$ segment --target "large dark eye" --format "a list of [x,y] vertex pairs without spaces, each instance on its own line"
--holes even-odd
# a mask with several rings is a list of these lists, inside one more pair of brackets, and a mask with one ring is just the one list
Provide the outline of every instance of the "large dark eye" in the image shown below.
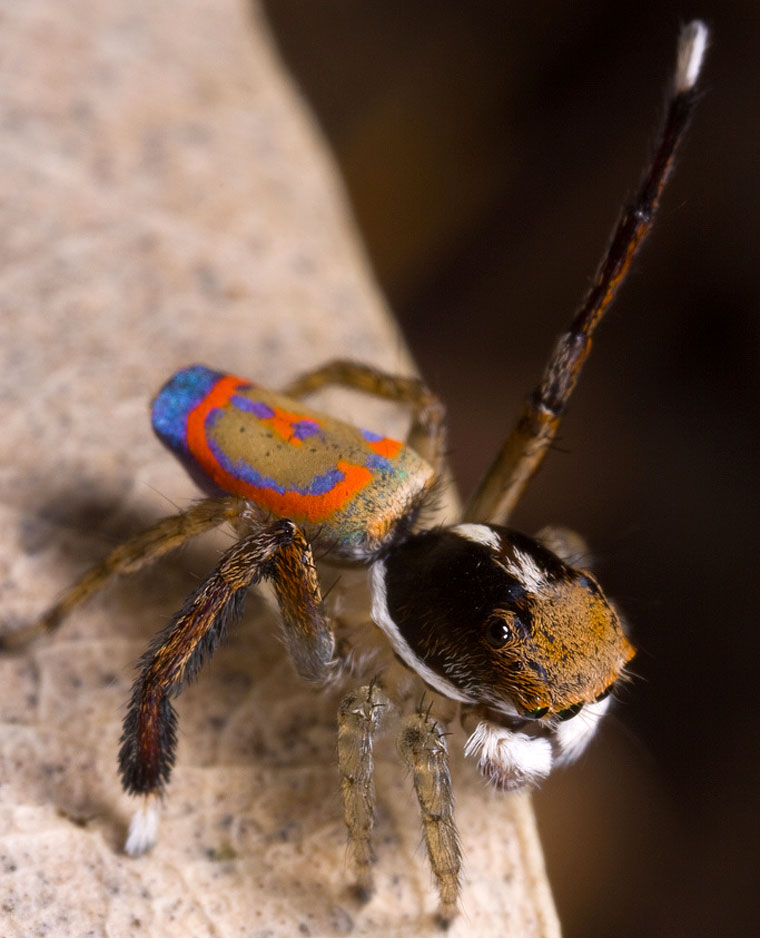
[[613,688],[612,684],[607,688],[595,698],[596,702],[600,702],[607,698],[610,694]]
[[578,703],[560,711],[556,715],[559,720],[563,721],[573,718],[583,707],[583,701]]
[[486,640],[491,647],[495,649],[501,649],[512,639],[512,630],[505,620],[501,618],[495,617],[488,622],[486,629]]
[[548,711],[549,707],[543,707],[530,711],[525,711],[524,716],[530,719],[539,719],[545,715]]

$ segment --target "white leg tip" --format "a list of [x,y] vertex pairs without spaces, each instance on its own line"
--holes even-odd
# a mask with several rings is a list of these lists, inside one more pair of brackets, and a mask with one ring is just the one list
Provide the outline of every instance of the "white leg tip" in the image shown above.
[[156,844],[159,822],[159,809],[156,797],[148,796],[142,806],[134,813],[130,822],[127,838],[125,844],[125,852],[131,856],[139,856],[151,850]]
[[691,90],[697,81],[702,65],[708,42],[709,33],[704,23],[696,19],[684,27],[679,37],[678,54],[675,81],[675,93],[681,93]]

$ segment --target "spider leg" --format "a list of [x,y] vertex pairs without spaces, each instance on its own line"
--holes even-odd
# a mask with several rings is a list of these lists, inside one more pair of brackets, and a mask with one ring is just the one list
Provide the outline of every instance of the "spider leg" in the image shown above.
[[391,705],[390,701],[374,682],[348,694],[341,703],[338,714],[338,755],[345,820],[348,831],[348,852],[356,877],[356,892],[363,901],[368,900],[373,893],[373,885],[371,867],[375,859],[372,843],[375,803],[373,745],[377,734],[382,728]]
[[236,497],[208,498],[195,504],[184,512],[165,518],[117,547],[100,563],[89,570],[65,592],[63,596],[36,621],[21,629],[0,637],[0,649],[18,648],[40,635],[54,631],[71,611],[105,586],[112,577],[122,574],[133,573],[189,540],[228,521],[234,522],[244,510],[245,503]]
[[410,404],[412,408],[413,419],[407,442],[417,453],[438,471],[443,457],[446,438],[446,411],[442,402],[420,379],[387,374],[373,367],[348,360],[336,360],[294,380],[282,392],[298,398],[329,385],[338,385],[390,400]]
[[679,38],[677,65],[669,95],[665,120],[652,157],[635,198],[620,216],[608,247],[585,300],[566,333],[561,336],[548,362],[541,380],[527,400],[517,423],[470,501],[465,513],[465,520],[505,523],[528,483],[539,467],[556,435],[570,397],[591,348],[593,334],[616,294],[653,223],[662,193],[671,171],[675,153],[684,133],[697,98],[696,85],[707,42],[707,30],[703,24],[695,21],[684,28]]
[[587,570],[592,568],[593,564],[588,545],[584,538],[573,530],[563,526],[548,525],[543,527],[534,535],[535,539],[570,566]]
[[460,885],[461,851],[453,814],[453,798],[444,731],[426,710],[414,714],[404,719],[398,739],[398,749],[403,760],[412,772],[414,786],[422,816],[423,834],[430,862],[438,887],[440,902],[437,918],[442,927],[447,927],[456,915]]
[[134,685],[124,723],[119,760],[123,786],[128,793],[148,795],[160,794],[169,779],[176,749],[176,714],[170,702],[212,654],[230,624],[239,617],[247,589],[264,577],[273,581],[283,619],[285,640],[300,675],[315,682],[330,675],[334,652],[334,636],[322,609],[320,592],[310,547],[302,532],[289,520],[278,520],[239,541],[225,553],[210,577],[196,589],[165,629],[160,632],[140,662],[140,673]]

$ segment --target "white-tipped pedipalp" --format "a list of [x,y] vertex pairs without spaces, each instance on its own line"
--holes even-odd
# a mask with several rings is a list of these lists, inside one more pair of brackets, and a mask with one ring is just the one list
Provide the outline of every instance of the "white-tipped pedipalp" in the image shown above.
[[585,705],[582,710],[572,718],[558,724],[555,729],[553,739],[555,743],[555,764],[562,765],[575,761],[582,753],[596,732],[601,719],[609,707],[611,699],[608,697],[600,701]]
[[552,743],[546,738],[532,736],[503,727],[489,721],[480,721],[465,745],[465,756],[475,756],[479,758],[479,767],[483,776],[499,790],[515,790],[525,786],[536,785],[550,773],[553,761]]

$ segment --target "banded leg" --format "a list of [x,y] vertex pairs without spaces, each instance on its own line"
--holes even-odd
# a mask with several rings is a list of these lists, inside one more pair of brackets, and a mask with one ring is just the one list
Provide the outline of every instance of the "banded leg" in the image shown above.
[[446,414],[444,405],[419,378],[390,375],[372,367],[348,360],[335,360],[316,370],[299,377],[283,389],[283,393],[298,398],[329,385],[338,385],[390,400],[412,405],[413,419],[407,443],[438,471],[444,454],[446,435]]
[[190,597],[168,626],[158,635],[140,662],[140,673],[134,685],[125,720],[119,757],[122,782],[126,792],[150,796],[161,794],[170,776],[176,749],[176,714],[170,702],[212,654],[230,623],[240,616],[246,591],[264,576],[272,580],[280,602],[286,642],[301,675],[314,680],[329,673],[334,653],[334,637],[322,610],[319,589],[310,548],[301,531],[291,521],[279,520],[242,539],[226,552],[214,572]]
[[440,901],[438,920],[442,927],[447,927],[456,915],[460,883],[461,851],[453,814],[453,799],[450,773],[448,767],[445,735],[437,722],[427,713],[420,712],[404,719],[397,744],[401,757],[412,772],[414,785],[422,816],[423,834],[431,866],[438,886]]
[[542,379],[527,400],[518,421],[467,507],[464,520],[504,524],[528,483],[539,467],[556,435],[570,397],[591,348],[593,334],[616,294],[653,223],[662,193],[671,171],[676,150],[684,134],[696,100],[696,86],[707,42],[707,30],[703,24],[695,21],[686,26],[679,37],[677,64],[664,123],[652,158],[634,201],[621,214],[606,252],[586,298],[567,331],[558,341],[546,367]]
[[113,576],[135,572],[173,550],[185,542],[226,522],[234,522],[244,510],[245,503],[236,497],[206,498],[184,512],[165,518],[117,547],[99,564],[89,570],[51,607],[36,621],[21,629],[0,637],[0,649],[12,649],[23,645],[40,635],[54,631],[71,611],[105,586]]
[[391,703],[374,682],[346,695],[340,706],[338,716],[338,756],[345,821],[348,829],[348,850],[350,862],[356,877],[356,892],[362,901],[368,900],[373,892],[373,885],[371,867],[375,859],[372,843],[375,803],[373,745],[377,734],[382,728]]

